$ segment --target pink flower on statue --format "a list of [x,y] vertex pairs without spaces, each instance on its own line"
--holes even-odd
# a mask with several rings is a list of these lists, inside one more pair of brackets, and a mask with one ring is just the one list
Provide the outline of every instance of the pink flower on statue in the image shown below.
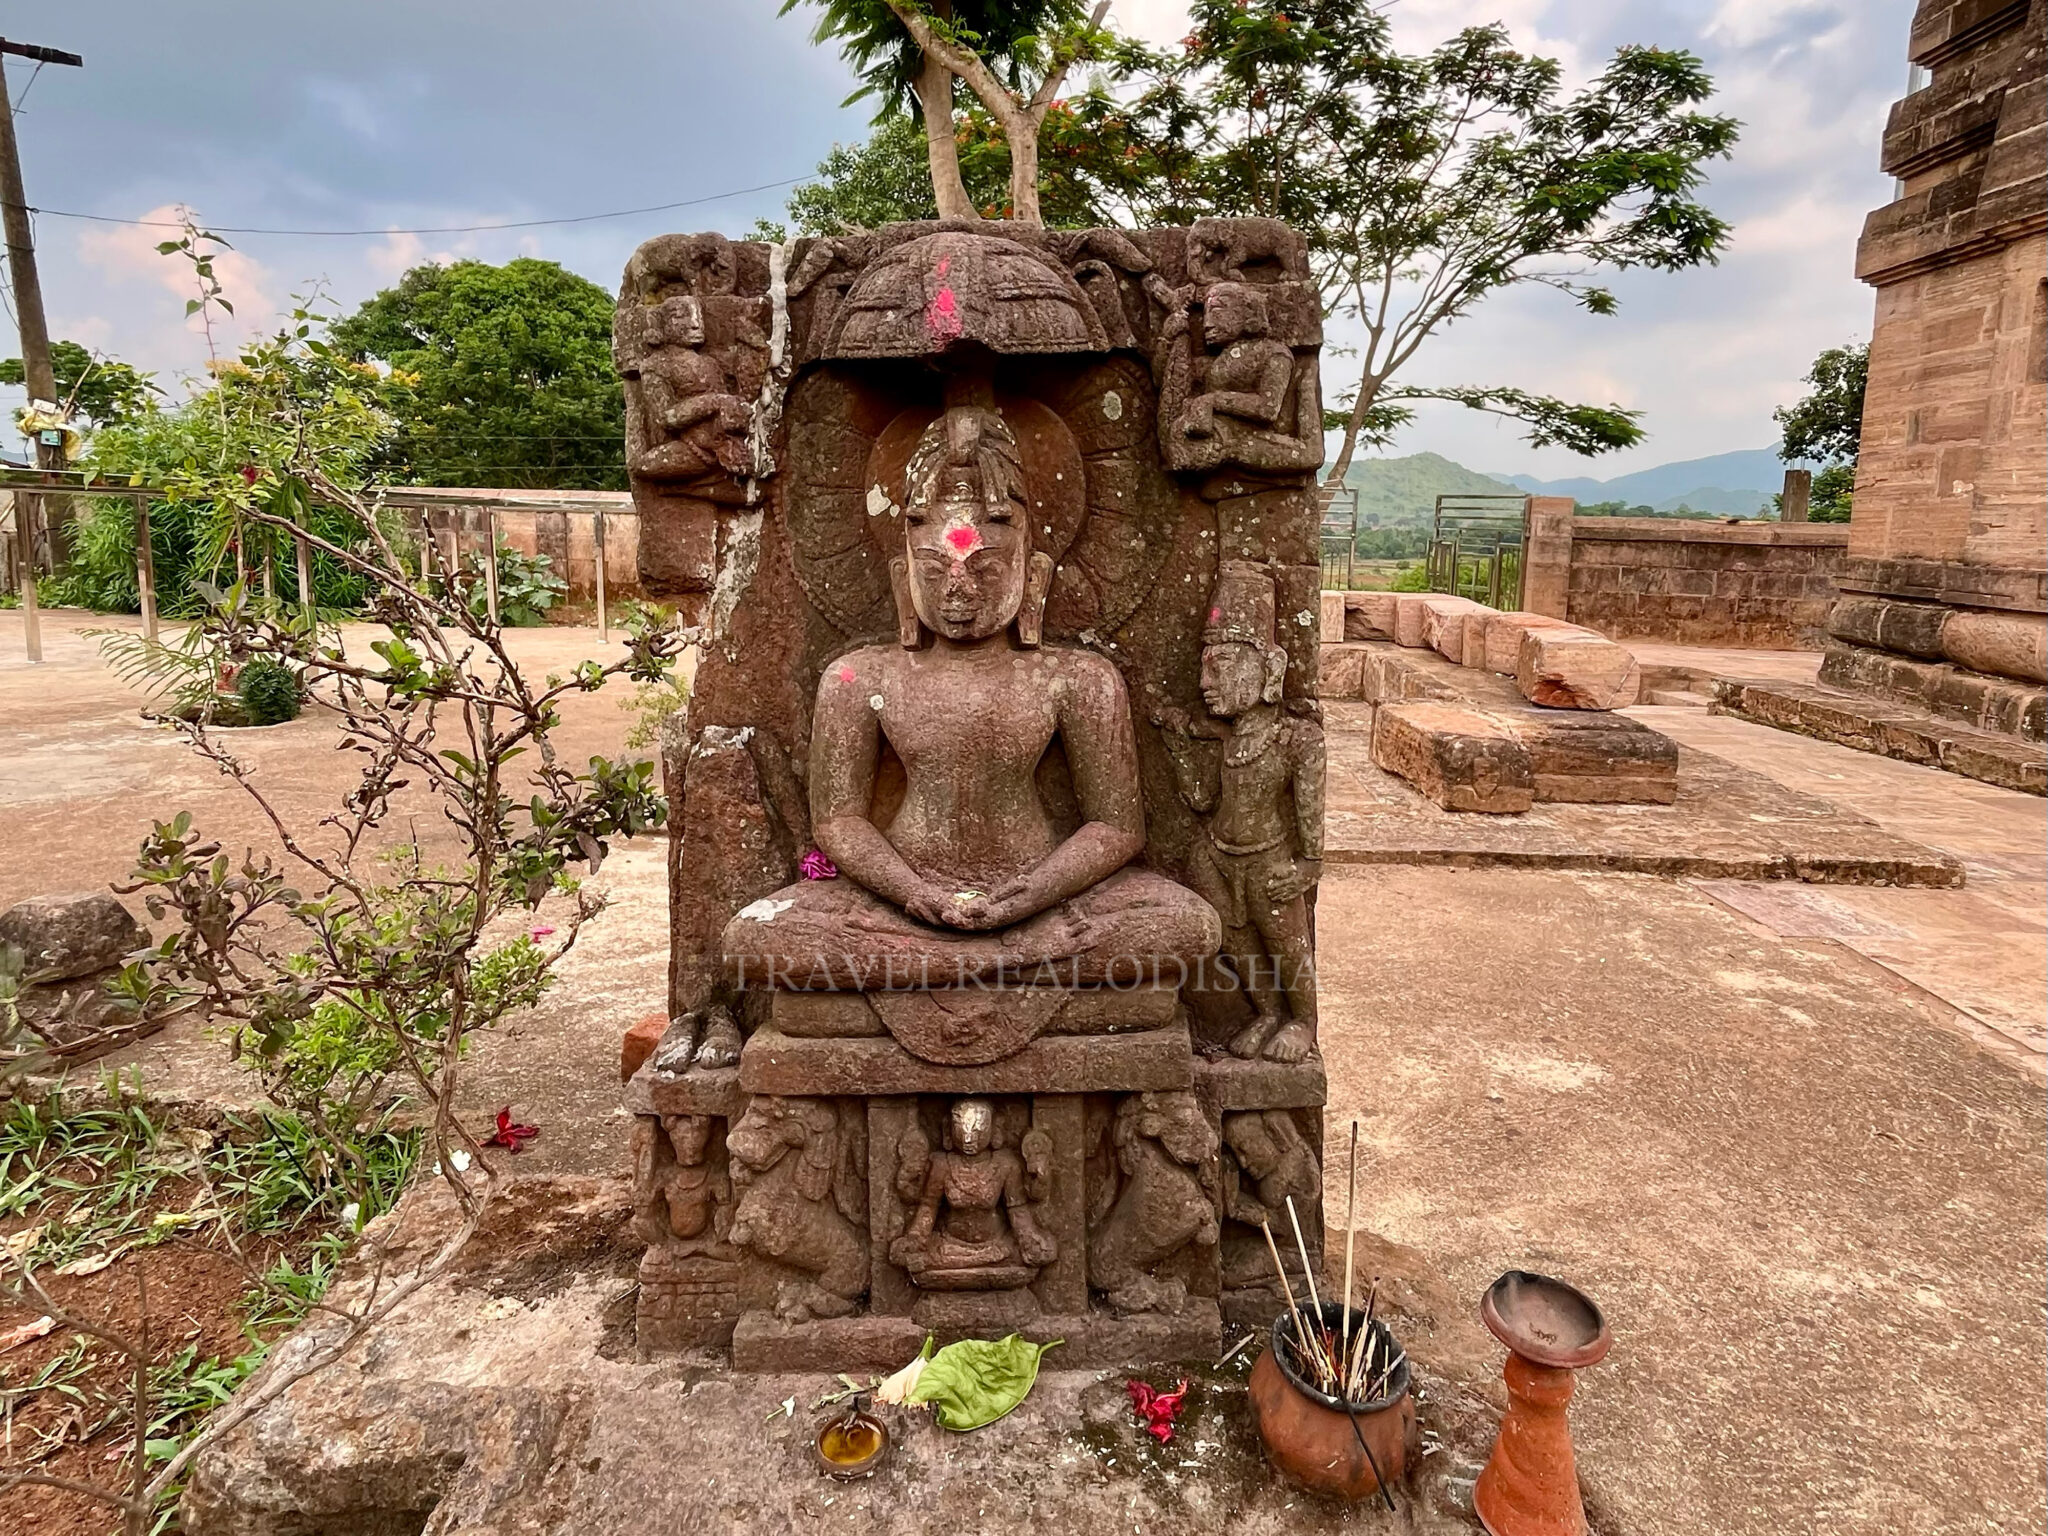
[[800,873],[805,880],[821,880],[837,878],[839,872],[833,861],[820,850],[814,848],[804,853],[800,861]]

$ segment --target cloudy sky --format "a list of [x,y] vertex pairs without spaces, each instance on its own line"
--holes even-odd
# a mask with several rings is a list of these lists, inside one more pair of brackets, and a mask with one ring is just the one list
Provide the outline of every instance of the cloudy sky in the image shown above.
[[[356,236],[241,234],[220,269],[241,321],[260,325],[315,279],[348,308],[426,258],[547,256],[610,288],[637,241],[668,229],[746,230],[835,143],[864,135],[866,110],[840,107],[850,79],[834,54],[810,46],[806,15],[777,18],[775,0],[357,0],[346,6],[252,0],[81,0],[60,8],[9,5],[0,32],[84,54],[84,70],[6,62],[39,246],[51,331],[177,380],[204,363],[206,342],[181,318],[189,277],[153,248],[169,230],[56,216],[56,210],[117,220],[164,220],[183,202],[211,226],[368,231]],[[1644,446],[1594,462],[1521,444],[1512,428],[1455,407],[1434,407],[1392,451],[1437,451],[1479,469],[1605,475],[1774,441],[1771,408],[1798,395],[1801,375],[1820,348],[1869,335],[1872,297],[1852,276],[1854,242],[1865,212],[1890,197],[1876,160],[1885,110],[1903,88],[1910,0],[1393,0],[1390,12],[1404,45],[1424,48],[1466,25],[1496,20],[1582,81],[1625,42],[1688,48],[1704,58],[1721,88],[1715,106],[1746,124],[1733,160],[1716,165],[1706,198],[1735,227],[1733,245],[1719,267],[1676,276],[1622,276],[1618,318],[1591,318],[1548,290],[1499,296],[1419,353],[1410,378],[1438,384],[1506,383],[1645,411]],[[1186,30],[1176,0],[1115,0],[1111,21],[1163,41]],[[492,231],[454,230],[688,201],[692,206],[630,217]],[[11,305],[0,323],[0,356],[16,352]]]

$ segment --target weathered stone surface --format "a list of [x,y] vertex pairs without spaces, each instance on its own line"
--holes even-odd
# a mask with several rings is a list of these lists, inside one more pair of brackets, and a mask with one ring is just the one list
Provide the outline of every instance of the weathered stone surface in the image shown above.
[[[1545,614],[1521,611],[1479,613],[1468,616],[1467,649],[1463,664],[1506,676],[1516,675],[1523,636],[1535,629],[1583,633],[1581,628]],[[1471,630],[1476,627],[1479,631],[1476,657]]]
[[637,1114],[703,1114],[736,1119],[745,1109],[745,1096],[740,1087],[738,1067],[711,1070],[697,1067],[683,1073],[667,1073],[644,1067],[628,1084],[622,1100],[628,1111]]
[[800,1326],[791,1325],[768,1312],[750,1310],[739,1318],[732,1337],[733,1364],[737,1370],[768,1373],[848,1371],[880,1374],[896,1370],[919,1352],[927,1330],[912,1317],[865,1314],[841,1318],[817,1319]]
[[1345,594],[1340,590],[1326,590],[1321,591],[1319,609],[1319,641],[1325,645],[1340,642],[1347,638],[1345,631]]
[[1972,729],[1924,711],[1878,697],[1791,684],[1717,680],[1712,709],[1868,752],[1933,766],[2003,787],[2033,794],[2048,794],[2048,747],[2013,736]]
[[1614,709],[1634,703],[1641,671],[1632,654],[1626,648],[1588,631],[1576,634],[1533,628],[1523,635],[1515,674],[1518,687],[1528,701],[1549,707],[1584,709]]
[[1345,633],[1343,638],[1347,640],[1393,640],[1397,609],[1396,594],[1389,592],[1351,592],[1345,594]]
[[1927,661],[1835,640],[1825,648],[1819,672],[1820,683],[1910,710],[1921,709],[1973,728],[2039,743],[2048,735],[2048,688],[1961,668],[1945,661]]
[[652,1055],[671,1024],[665,1011],[658,1011],[644,1016],[629,1027],[622,1039],[620,1059],[620,1082],[629,1082]]
[[1675,741],[1642,723],[1605,712],[1531,711],[1506,718],[1511,733],[1529,754],[1536,802],[1550,803],[1623,804],[1671,804],[1676,800],[1678,751]]
[[1325,701],[1354,701],[1363,698],[1363,668],[1369,651],[1360,643],[1326,643],[1321,648],[1319,690],[1319,697]]
[[1448,595],[1429,595],[1423,600],[1422,640],[1426,646],[1453,663],[1463,663],[1466,627],[1469,617],[1487,611],[1485,605],[1460,597]]
[[1289,1108],[1318,1109],[1325,1103],[1327,1084],[1320,1054],[1298,1063],[1284,1064],[1267,1061],[1216,1057],[1199,1059],[1195,1074],[1196,1094],[1220,1112]]
[[1423,794],[1446,810],[1512,814],[1528,810],[1534,802],[1533,776],[1528,753],[1499,720],[1469,707],[1434,702],[1384,705],[1376,713],[1371,756],[1377,765],[1408,780]]
[[25,982],[60,982],[84,977],[119,966],[127,955],[149,943],[148,932],[111,892],[98,891],[33,897],[0,912],[0,944],[20,949],[23,956],[21,979]]
[[1422,593],[1395,593],[1390,595],[1394,600],[1392,637],[1397,645],[1412,648],[1421,648],[1427,645],[1424,632],[1427,612],[1426,604],[1436,594]]
[[950,1067],[918,1059],[892,1039],[794,1039],[769,1028],[757,1032],[748,1042],[740,1070],[741,1086],[751,1094],[890,1095],[927,1094],[1053,1094],[1187,1088],[1192,1080],[1189,1036],[1185,1025],[1118,1035],[1043,1036],[998,1062]]

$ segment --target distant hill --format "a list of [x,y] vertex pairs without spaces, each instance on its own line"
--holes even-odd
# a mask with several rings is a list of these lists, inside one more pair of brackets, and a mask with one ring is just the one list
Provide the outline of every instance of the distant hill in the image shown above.
[[1618,500],[1668,510],[1683,504],[1701,512],[1746,515],[1769,503],[1767,498],[1781,490],[1786,464],[1778,458],[1775,448],[1762,448],[1670,463],[1601,481],[1585,476],[1547,482],[1532,476],[1500,474],[1490,477],[1535,494],[1569,496],[1586,504]]
[[1345,480],[1358,491],[1360,528],[1427,527],[1432,523],[1437,495],[1501,494],[1510,489],[1497,478],[1478,473],[1432,452],[1397,458],[1370,458],[1353,461]]

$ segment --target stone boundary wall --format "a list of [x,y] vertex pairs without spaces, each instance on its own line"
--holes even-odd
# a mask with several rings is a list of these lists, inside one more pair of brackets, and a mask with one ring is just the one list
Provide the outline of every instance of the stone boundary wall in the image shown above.
[[414,522],[424,512],[444,559],[452,559],[458,545],[464,557],[484,549],[491,512],[495,511],[499,541],[526,555],[545,554],[567,583],[570,598],[591,598],[595,591],[595,511],[603,511],[605,524],[605,573],[608,598],[638,596],[639,518],[630,494],[621,492],[424,487],[385,487],[385,506],[403,510]]
[[[1709,646],[1763,649],[1821,649],[1849,534],[1847,524],[1726,523],[1688,520],[1573,516],[1569,539],[1532,543],[1528,593],[1564,591],[1563,607],[1545,607],[1525,596],[1526,605],[1621,640],[1636,639]],[[1533,567],[1544,555],[1567,562],[1565,571],[1539,571]]]

